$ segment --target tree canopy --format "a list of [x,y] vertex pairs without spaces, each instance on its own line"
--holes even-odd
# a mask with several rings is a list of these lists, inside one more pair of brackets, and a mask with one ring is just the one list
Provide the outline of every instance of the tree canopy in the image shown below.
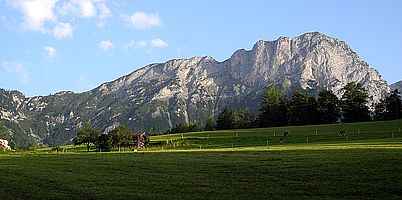
[[204,130],[208,131],[212,131],[216,130],[216,122],[214,118],[212,117],[210,117],[206,122],[204,129]]
[[383,99],[378,103],[376,104],[375,109],[375,116],[374,116],[376,120],[389,120],[402,118],[402,107],[401,96],[398,90],[397,89],[393,91],[391,91],[391,92],[387,97]]
[[318,108],[317,112],[318,119],[318,123],[323,124],[333,123],[339,120],[341,115],[340,106],[340,102],[337,96],[330,90],[321,89],[318,94],[317,103],[317,108]]
[[368,96],[366,90],[363,88],[361,84],[353,82],[351,82],[346,85],[343,89],[344,93],[341,98],[342,104],[342,114],[345,122],[356,122],[367,121],[371,120],[371,118],[369,108],[367,105],[368,101]]
[[289,118],[290,124],[295,125],[299,125],[316,124],[318,120],[316,119],[318,118],[317,113],[318,108],[317,107],[317,100],[312,96],[311,96],[305,92],[302,92],[298,91],[296,92],[295,92],[289,104]]
[[258,118],[260,126],[261,127],[276,126],[280,126],[287,125],[288,123],[288,118],[287,111],[288,103],[286,98],[282,92],[273,85],[270,85],[267,89],[265,93],[262,97],[260,104],[260,112]]
[[232,109],[230,110],[226,108],[225,107],[219,115],[216,124],[216,129],[219,130],[234,129],[239,127],[239,118],[235,109]]
[[95,144],[97,142],[97,138],[100,134],[101,133],[97,130],[92,128],[89,123],[85,123],[82,129],[83,130],[80,130],[74,138],[73,141],[74,145],[86,144],[85,145],[87,146],[87,150],[89,153],[89,148],[91,144]]
[[[128,140],[128,127],[125,125],[119,125],[107,134],[111,135],[110,136],[111,144],[109,145],[113,146],[117,146],[120,152],[121,146],[122,144]],[[105,140],[105,144],[110,144],[108,143],[109,138],[107,138],[104,136],[103,140]]]

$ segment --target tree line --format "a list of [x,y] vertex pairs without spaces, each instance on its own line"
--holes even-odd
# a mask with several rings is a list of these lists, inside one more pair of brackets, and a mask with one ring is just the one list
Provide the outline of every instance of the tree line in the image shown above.
[[131,144],[137,140],[136,136],[131,134],[130,133],[126,125],[119,125],[109,132],[103,135],[98,129],[92,128],[90,124],[86,123],[73,139],[73,145],[79,145],[83,144],[87,146],[87,151],[89,151],[91,145],[95,145],[98,151],[109,151],[113,148],[118,148],[119,152],[122,147],[127,146]]
[[391,91],[387,96],[374,106],[374,111],[370,109],[368,105],[369,97],[366,90],[359,83],[351,82],[342,89],[343,95],[339,98],[330,90],[322,89],[318,91],[318,95],[314,96],[302,91],[297,91],[289,98],[280,90],[273,85],[269,86],[261,98],[259,112],[256,117],[249,109],[243,109],[238,112],[234,109],[224,108],[219,114],[216,119],[210,118],[203,124],[199,122],[181,122],[164,133],[175,133],[217,130],[245,128],[286,126],[291,125],[300,125],[327,124],[341,122],[361,122],[375,120],[389,120],[402,118],[401,96],[398,90]]
[[[217,118],[210,117],[205,123],[199,122],[179,122],[173,127],[162,133],[163,134],[220,130],[233,129],[241,129],[263,127],[272,127],[294,125],[328,124],[340,122],[359,122],[375,120],[389,120],[402,118],[402,107],[401,96],[398,90],[392,91],[383,99],[374,106],[375,110],[370,110],[368,103],[369,97],[366,90],[359,83],[351,82],[346,85],[342,90],[342,95],[339,99],[331,90],[321,89],[316,96],[311,95],[304,91],[297,91],[289,98],[280,90],[273,85],[268,86],[261,98],[259,111],[256,116],[250,109],[246,108],[240,110],[225,108],[218,114]],[[100,150],[107,151],[113,148],[120,148],[136,138],[129,135],[127,126],[123,125],[118,126],[107,134],[101,134],[99,130],[91,128],[90,124],[85,124],[83,128],[77,134],[73,141],[75,145],[86,144],[88,152],[90,145],[94,145]],[[148,132],[149,135],[158,135],[154,126]]]

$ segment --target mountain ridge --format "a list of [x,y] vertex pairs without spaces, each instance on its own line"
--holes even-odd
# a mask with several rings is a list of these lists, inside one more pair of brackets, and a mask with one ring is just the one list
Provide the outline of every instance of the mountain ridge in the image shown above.
[[401,80],[399,81],[398,81],[390,85],[390,89],[393,90],[398,89],[399,92],[402,92],[402,80]]
[[219,62],[210,56],[197,56],[186,59],[172,59],[162,63],[155,63],[147,65],[112,81],[106,82],[91,90],[80,93],[75,93],[67,91],[58,92],[54,95],[33,97],[27,98],[22,94],[8,93],[8,99],[4,90],[0,97],[2,102],[11,102],[7,108],[1,107],[0,118],[7,121],[9,131],[18,130],[22,135],[26,134],[31,139],[42,144],[57,145],[69,143],[77,130],[81,127],[83,123],[89,121],[94,125],[106,132],[120,123],[127,124],[130,129],[147,130],[154,125],[159,131],[173,126],[179,121],[205,121],[209,116],[214,116],[225,107],[243,108],[247,107],[257,112],[260,96],[268,85],[274,84],[281,88],[290,96],[294,91],[302,89],[313,93],[320,88],[325,88],[333,91],[339,96],[344,85],[352,81],[359,82],[368,90],[372,103],[377,101],[389,91],[389,87],[378,71],[359,58],[357,54],[344,42],[317,32],[312,32],[293,38],[281,37],[274,41],[258,40],[250,50],[241,49],[237,50],[227,59]]

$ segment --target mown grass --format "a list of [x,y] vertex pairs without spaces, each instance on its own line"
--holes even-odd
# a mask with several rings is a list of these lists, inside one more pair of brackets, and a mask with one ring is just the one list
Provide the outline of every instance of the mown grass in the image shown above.
[[4,155],[0,156],[0,171],[1,199],[272,199],[371,199],[400,199],[402,195],[402,145],[399,149],[378,148],[330,149],[274,151],[220,151],[167,152],[107,153],[69,154]]
[[[19,152],[0,154],[0,199],[211,199],[402,199],[402,137],[397,135],[397,129],[402,121],[382,122],[335,125],[279,128],[195,133],[183,134],[184,142],[188,142],[188,146],[173,148],[163,142],[170,138],[181,141],[181,134],[153,137],[154,146],[137,152],[132,151],[100,153],[94,152],[86,153],[82,152],[84,148],[67,146],[67,153],[54,153],[49,149],[43,149],[33,152]],[[285,143],[274,142],[273,130],[282,131],[291,129],[291,135]],[[355,130],[357,126],[361,129],[359,135],[341,138],[337,134],[339,127],[349,132]],[[234,148],[226,144],[236,139],[235,133],[239,138],[248,133],[249,139],[240,139]],[[320,140],[302,141],[306,136],[315,137],[315,130],[319,130]],[[207,144],[212,140],[215,146],[198,148],[199,144]],[[266,137],[272,137],[273,142],[266,146]],[[163,144],[163,149],[155,144]],[[389,134],[394,131],[394,138]],[[189,139],[198,137],[201,139]]]
[[[348,143],[361,140],[365,141],[369,139],[373,140],[402,137],[402,120],[396,120],[392,121],[372,122],[361,123],[339,124],[323,125],[297,126],[266,128],[235,130],[212,131],[176,134],[157,136],[151,137],[151,148],[168,149],[211,149],[222,148],[243,147],[278,146],[308,143],[313,144],[340,143]],[[285,131],[290,131],[290,135],[284,139],[284,142],[280,142],[280,138],[282,138]],[[338,132],[342,130],[346,132],[346,136],[338,136]]]

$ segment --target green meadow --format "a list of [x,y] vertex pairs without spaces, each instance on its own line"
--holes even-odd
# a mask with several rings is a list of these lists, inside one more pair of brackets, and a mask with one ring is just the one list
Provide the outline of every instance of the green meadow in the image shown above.
[[[54,148],[47,148],[26,152],[5,152],[0,154],[0,199],[402,199],[402,193],[402,120],[392,121],[311,126],[268,128],[240,130],[233,130],[153,136],[148,147],[137,151],[126,150],[121,152],[85,152],[85,147],[75,147],[71,146],[59,147],[64,153],[56,152]],[[290,131],[289,135],[279,142],[285,131]],[[345,130],[346,135],[338,136],[340,130]]]

